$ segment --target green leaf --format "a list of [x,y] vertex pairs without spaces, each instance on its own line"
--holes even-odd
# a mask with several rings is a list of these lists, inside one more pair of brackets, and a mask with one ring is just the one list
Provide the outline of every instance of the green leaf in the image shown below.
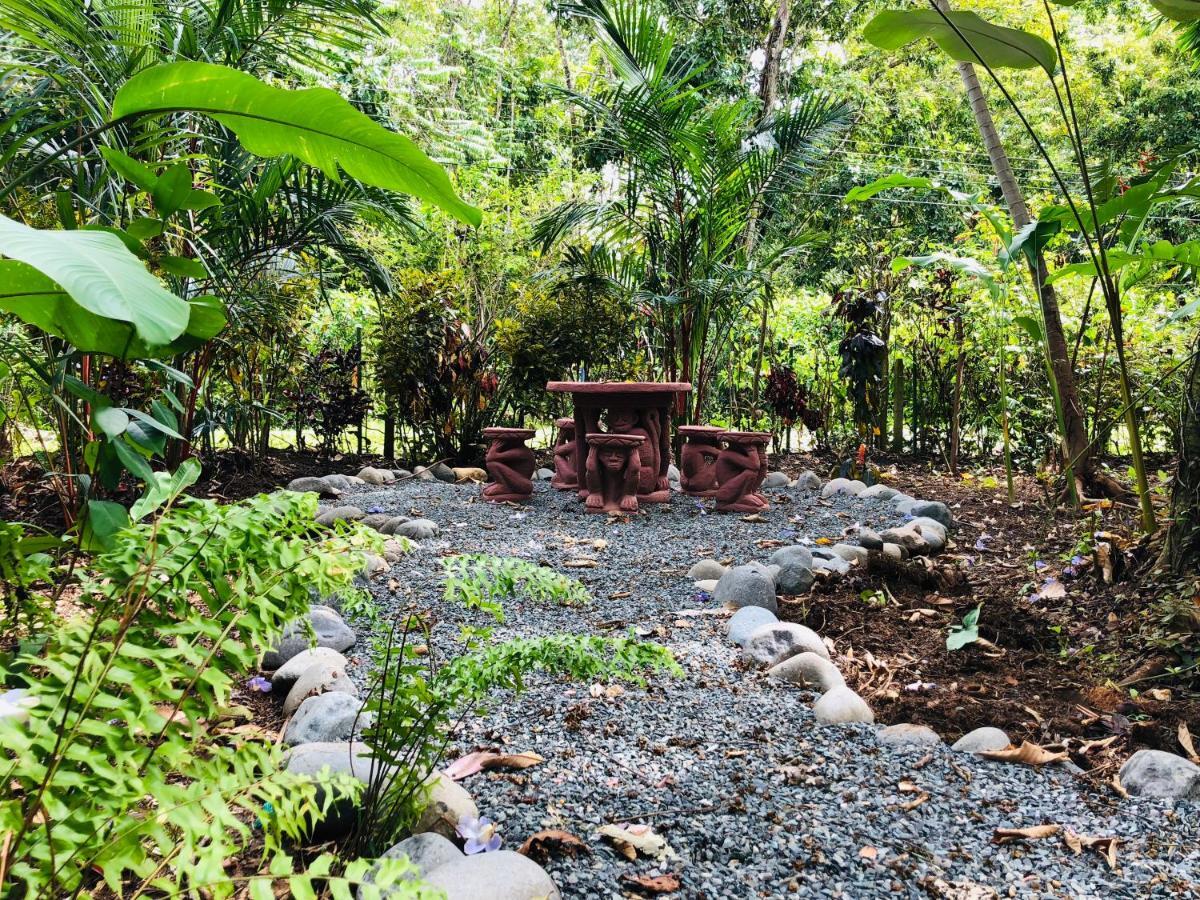
[[957,62],[976,63],[983,62],[993,68],[1030,69],[1040,67],[1051,77],[1056,70],[1058,61],[1054,47],[1042,38],[1019,30],[993,25],[972,12],[939,12],[935,10],[889,10],[877,14],[866,26],[863,33],[867,41],[882,49],[893,51],[928,37]]
[[1017,325],[1036,343],[1040,345],[1044,342],[1043,330],[1040,321],[1028,315],[1014,316],[1013,322]]
[[155,472],[147,482],[147,488],[145,494],[135,502],[130,510],[130,516],[133,521],[138,521],[168,502],[172,502],[187,488],[197,481],[201,472],[200,463],[193,458],[184,461],[173,474],[165,472]]
[[141,217],[130,222],[126,228],[126,233],[135,239],[141,241],[149,240],[160,235],[163,230],[163,222],[159,219],[148,217]]
[[115,439],[125,432],[129,424],[129,416],[122,410],[112,406],[94,410],[92,417],[94,425],[107,436],[111,439]]
[[208,277],[208,272],[200,261],[194,258],[168,255],[157,258],[159,265],[166,271],[175,276],[196,279],[203,279]]
[[81,544],[83,549],[93,551],[110,549],[113,544],[113,538],[118,532],[129,524],[129,516],[124,507],[116,502],[89,500],[87,504],[87,515],[84,523]]
[[149,67],[131,78],[117,92],[111,112],[112,120],[190,111],[212,117],[235,133],[247,150],[263,157],[292,154],[337,180],[340,168],[359,181],[378,187],[410,194],[438,206],[466,224],[479,225],[482,215],[457,196],[443,167],[428,158],[410,139],[381,127],[333,91],[323,88],[289,90],[270,86],[247,74],[219,65],[186,61]]
[[175,164],[167,167],[157,178],[151,193],[156,211],[163,218],[167,218],[181,209],[192,189],[192,175],[189,168],[182,164]]
[[64,338],[81,351],[101,353],[124,359],[166,358],[196,348],[219,333],[226,324],[224,309],[218,298],[206,295],[187,302],[188,324],[183,335],[166,345],[152,346],[139,339],[132,324],[97,315],[80,306],[55,282],[25,263],[15,260],[0,260],[0,311],[6,311],[46,332]]
[[112,446],[117,456],[125,467],[128,470],[140,480],[149,484],[154,478],[154,472],[144,456],[138,452],[121,437],[112,441]]
[[899,188],[920,188],[932,190],[945,190],[944,186],[930,178],[917,176],[908,176],[900,174],[891,174],[868,184],[851,189],[845,196],[845,200],[849,202],[861,202],[872,198],[883,191]]
[[1176,22],[1186,23],[1200,21],[1200,0],[1149,0],[1151,6],[1163,16]]
[[148,193],[153,191],[158,179],[150,167],[115,149],[107,147],[101,147],[99,152],[113,170],[142,190]]
[[[115,235],[90,230],[62,231],[34,229],[0,215],[0,253],[31,266],[62,289],[70,297],[66,301],[102,318],[128,323],[147,344],[167,344],[186,331],[189,316],[188,303],[168,292]],[[6,284],[0,292],[8,292]]]

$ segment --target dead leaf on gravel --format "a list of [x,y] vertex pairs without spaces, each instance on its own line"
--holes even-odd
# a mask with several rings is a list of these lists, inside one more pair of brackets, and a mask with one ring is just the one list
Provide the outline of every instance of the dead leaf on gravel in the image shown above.
[[623,825],[609,824],[598,829],[598,834],[613,843],[617,850],[628,859],[632,861],[641,856],[658,859],[678,857],[669,844],[648,825]]
[[1067,760],[1069,755],[1065,752],[1052,752],[1028,741],[1023,741],[1019,747],[1000,750],[993,750],[981,751],[978,755],[988,759],[1007,762],[1014,762],[1034,766],[1040,766],[1056,762]]
[[1063,826],[1059,824],[1047,824],[1020,828],[995,828],[993,837],[995,841],[1002,843],[1013,840],[1037,840],[1053,836],[1063,831]]
[[741,521],[746,522],[762,522],[766,520],[759,514],[756,513],[741,517]]
[[1116,869],[1116,852],[1119,838],[1113,837],[1080,835],[1067,828],[1063,835],[1064,842],[1077,856],[1084,849],[1092,849],[1104,858],[1110,869]]
[[570,568],[593,568],[597,567],[598,563],[596,559],[588,557],[579,557],[565,560],[563,566]]
[[475,751],[457,759],[445,768],[444,773],[455,782],[486,769],[526,769],[544,762],[545,758],[532,751],[512,754],[501,754],[491,751]]
[[565,854],[575,857],[582,853],[591,853],[590,849],[584,841],[569,832],[556,829],[549,829],[539,831],[527,838],[517,852],[539,862],[545,863],[553,854]]
[[898,786],[898,790],[903,793],[919,793],[920,789],[913,781],[906,779],[899,782]]
[[1191,761],[1195,763],[1200,763],[1200,756],[1197,755],[1189,729],[1186,723],[1180,722],[1177,732],[1177,738],[1180,745],[1184,750]]
[[636,890],[649,894],[663,894],[675,892],[680,889],[680,883],[678,877],[673,874],[654,876],[646,874],[637,875],[633,874],[627,874],[621,877],[624,884]]
[[877,848],[873,846],[864,846],[859,851],[859,856],[864,859],[871,860],[877,860],[879,852]]
[[900,808],[905,811],[911,811],[917,808],[923,804],[929,801],[930,797],[928,793],[922,792],[921,794],[912,800],[900,805]]

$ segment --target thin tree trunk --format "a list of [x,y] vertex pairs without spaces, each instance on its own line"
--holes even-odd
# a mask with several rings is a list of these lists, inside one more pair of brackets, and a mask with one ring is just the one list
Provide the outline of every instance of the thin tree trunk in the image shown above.
[[964,331],[961,313],[955,313],[955,335],[957,347],[954,388],[951,401],[951,412],[949,458],[949,465],[951,474],[957,477],[961,442],[961,404],[963,380],[965,365],[965,356],[963,348],[964,336]]
[[[1046,283],[1047,270],[1043,252],[1038,248],[1030,268],[1043,316],[1050,365],[1061,403],[1063,419],[1062,449],[1064,460],[1075,474],[1077,480],[1093,484],[1097,479],[1087,438],[1082,406],[1079,399],[1074,371],[1071,364],[1056,293],[1052,285]],[[1014,231],[1018,231],[1030,224],[1031,218],[1018,182],[1000,138],[974,67],[971,63],[958,63],[957,67],[986,150],[1014,224]],[[1112,479],[1101,479],[1106,493],[1112,493]],[[947,0],[935,0],[943,11],[951,10]]]
[[760,119],[770,115],[778,99],[782,54],[786,43],[790,14],[789,0],[780,0],[764,47],[765,59],[759,86],[759,98],[762,103]]
[[[555,34],[556,44],[563,72],[565,87],[569,90],[574,90],[573,76],[566,50],[560,21],[556,15],[555,20]],[[572,106],[568,106],[568,115],[573,108]]]
[[897,357],[892,367],[893,373],[892,404],[892,449],[898,452],[903,449],[904,437],[905,383],[905,369],[902,357]]
[[1163,561],[1177,574],[1193,574],[1200,569],[1200,340],[1198,338],[1183,395],[1178,448],[1179,463],[1174,484],[1171,509],[1172,520],[1168,530]]

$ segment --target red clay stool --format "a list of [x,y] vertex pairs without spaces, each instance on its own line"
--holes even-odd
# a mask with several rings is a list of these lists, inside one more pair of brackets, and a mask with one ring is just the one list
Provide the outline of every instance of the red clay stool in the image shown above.
[[589,512],[637,512],[639,508],[638,499],[639,478],[642,470],[640,450],[645,440],[645,435],[612,433],[587,433],[588,456],[585,468],[585,480],[588,493],[584,503]]
[[756,512],[769,508],[769,502],[757,492],[767,472],[767,460],[766,445],[772,436],[768,433],[727,431],[719,438],[724,445],[717,459],[716,470],[718,485],[716,493],[716,510],[724,512]]
[[532,476],[536,466],[533,451],[524,443],[536,434],[532,429],[497,427],[490,427],[483,430],[483,436],[491,441],[485,457],[485,464],[492,482],[484,487],[482,497],[491,502],[525,502],[531,497],[533,489]]
[[719,440],[726,430],[717,426],[699,425],[686,425],[678,427],[678,433],[686,439],[680,454],[680,485],[682,492],[690,496],[709,497],[717,493],[716,462],[720,453]]

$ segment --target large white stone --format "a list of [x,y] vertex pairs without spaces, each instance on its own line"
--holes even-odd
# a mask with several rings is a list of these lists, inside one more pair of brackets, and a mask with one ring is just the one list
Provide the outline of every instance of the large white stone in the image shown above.
[[927,726],[910,723],[899,723],[882,728],[876,737],[881,744],[892,746],[923,747],[935,746],[942,743],[941,739],[937,733]]
[[843,478],[834,478],[825,484],[821,491],[822,498],[828,498],[836,494],[844,494],[852,496],[856,496],[868,487],[862,481]]
[[805,651],[790,657],[770,668],[768,672],[769,677],[800,686],[820,693],[824,693],[836,687],[845,687],[844,677],[831,661],[815,652]]
[[951,749],[958,751],[976,753],[987,750],[998,750],[1008,748],[1011,742],[1009,737],[1003,730],[989,726],[984,726],[973,730],[965,734],[952,745]]
[[777,622],[762,626],[751,633],[744,646],[743,656],[747,661],[760,666],[771,667],[790,657],[808,651],[828,659],[828,651],[821,639],[815,632],[805,626],[794,623]]
[[717,561],[712,559],[703,559],[694,564],[688,571],[687,576],[694,581],[702,580],[719,579],[728,571],[728,568]]
[[755,606],[747,606],[737,610],[728,622],[727,635],[732,642],[740,647],[744,646],[752,634],[760,627],[771,624],[777,621],[776,615],[766,608]]
[[560,900],[561,896],[557,887],[545,870],[524,855],[511,851],[500,850],[463,857],[432,870],[424,879],[427,886],[443,891],[447,900]]
[[413,830],[414,834],[433,832],[451,839],[455,838],[458,822],[463,818],[478,818],[479,811],[469,792],[458,783],[439,772],[426,781],[429,788],[428,799]]
[[813,706],[813,713],[818,723],[825,725],[849,723],[874,723],[874,716],[872,710],[860,696],[848,687],[840,686],[828,690]]

